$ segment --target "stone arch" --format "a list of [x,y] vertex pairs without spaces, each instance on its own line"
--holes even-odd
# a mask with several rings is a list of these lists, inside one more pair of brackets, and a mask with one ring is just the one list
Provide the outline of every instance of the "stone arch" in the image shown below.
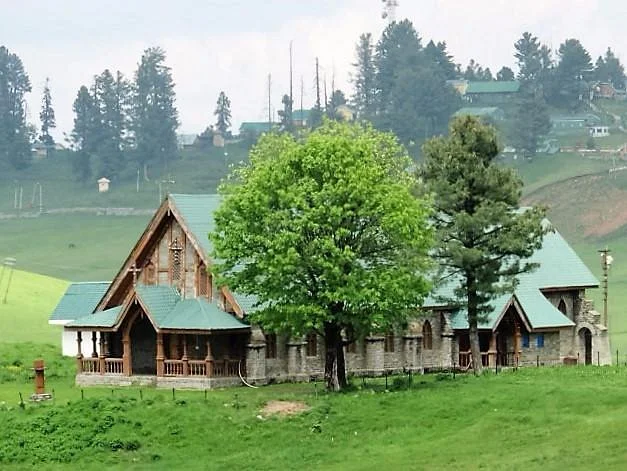
[[592,355],[593,349],[593,334],[591,329],[585,326],[579,328],[577,335],[578,339],[580,355],[580,361],[587,365],[592,364],[593,359]]
[[557,307],[559,311],[563,314],[568,317],[568,312],[567,305],[564,299],[562,298],[561,297]]
[[433,339],[431,322],[428,320],[426,320],[423,325],[422,331],[423,337],[423,350],[432,350],[433,346]]

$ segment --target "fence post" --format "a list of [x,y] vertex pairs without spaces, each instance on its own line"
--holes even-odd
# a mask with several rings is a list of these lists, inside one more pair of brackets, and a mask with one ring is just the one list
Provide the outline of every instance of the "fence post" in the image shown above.
[[172,388],[172,399],[175,400],[175,388]]
[[600,366],[600,353],[601,352],[597,351],[597,366]]
[[457,378],[456,377],[456,362],[454,362],[453,365],[453,379]]
[[385,378],[385,390],[388,390],[388,373],[386,369],[384,370]]
[[616,362],[618,368],[619,365],[619,351],[617,348],[616,353]]
[[539,355],[537,355],[537,367],[539,367]]
[[580,354],[581,353],[577,352],[577,365],[579,365],[580,361]]

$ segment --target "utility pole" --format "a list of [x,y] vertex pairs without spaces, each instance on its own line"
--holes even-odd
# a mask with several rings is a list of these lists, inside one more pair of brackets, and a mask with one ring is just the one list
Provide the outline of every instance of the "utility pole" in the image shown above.
[[289,85],[290,89],[289,91],[290,107],[289,126],[291,130],[293,126],[293,42],[291,39],[289,47],[289,58],[290,70]]
[[319,66],[319,60],[316,56],[316,106],[318,111],[321,112],[321,104],[320,87]]
[[268,131],[270,131],[272,127],[272,117],[271,96],[271,74],[268,74],[268,123],[269,127]]
[[611,251],[607,247],[598,251],[601,255],[601,262],[603,274],[602,286],[603,288],[603,325],[608,326],[608,281],[609,269],[613,261],[613,258],[610,254]]
[[301,84],[300,93],[300,108],[301,120],[304,121],[303,101],[304,91],[304,82],[303,77],[301,74],[300,86]]

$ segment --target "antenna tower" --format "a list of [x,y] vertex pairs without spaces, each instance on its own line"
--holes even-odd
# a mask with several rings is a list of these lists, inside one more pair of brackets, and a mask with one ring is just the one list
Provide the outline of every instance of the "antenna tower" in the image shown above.
[[382,14],[382,18],[388,21],[388,23],[392,23],[396,21],[396,10],[398,6],[398,0],[381,0],[384,5]]

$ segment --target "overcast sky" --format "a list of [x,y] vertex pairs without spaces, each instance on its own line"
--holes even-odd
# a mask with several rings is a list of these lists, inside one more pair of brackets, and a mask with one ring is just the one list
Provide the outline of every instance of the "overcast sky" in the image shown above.
[[[72,104],[79,87],[106,68],[132,76],[144,48],[157,45],[164,48],[174,76],[182,133],[198,133],[214,121],[213,113],[219,90],[224,90],[231,99],[234,126],[245,121],[263,121],[267,115],[267,74],[272,73],[273,108],[280,108],[280,96],[288,90],[289,41],[293,39],[295,108],[300,108],[300,79],[304,80],[305,108],[313,101],[314,60],[317,55],[329,82],[334,75],[336,87],[350,93],[350,76],[356,40],[361,32],[372,32],[377,39],[384,26],[381,0],[230,0],[113,0],[97,2],[89,0],[0,0],[0,42],[21,57],[31,78],[33,91],[28,98],[31,122],[38,122],[41,92],[46,76],[50,77],[58,127],[56,137],[72,129]],[[397,19],[410,18],[425,43],[430,39],[446,42],[456,61],[465,65],[472,58],[496,72],[502,65],[513,66],[513,44],[523,31],[530,31],[556,49],[565,38],[578,37],[595,59],[610,45],[624,62],[627,56],[627,31],[622,23],[627,16],[627,2],[620,0],[478,0],[467,2],[457,0],[398,0]]]

